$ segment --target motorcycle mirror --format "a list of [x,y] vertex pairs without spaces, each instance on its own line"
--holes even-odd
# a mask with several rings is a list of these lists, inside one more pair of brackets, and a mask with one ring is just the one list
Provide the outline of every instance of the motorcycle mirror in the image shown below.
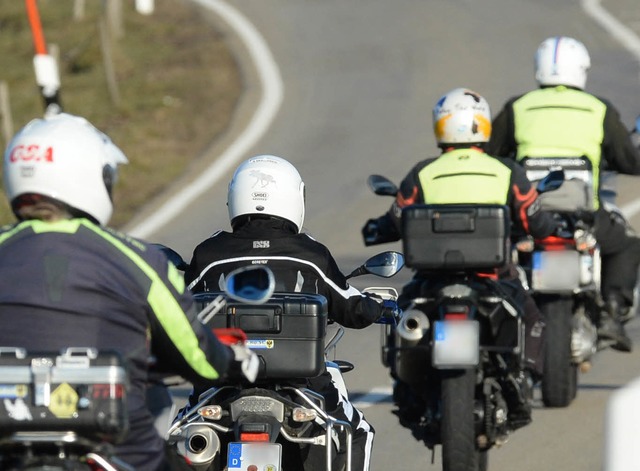
[[183,271],[187,270],[188,264],[184,260],[180,254],[171,248],[159,243],[150,244],[156,247],[164,253],[168,259],[178,270]]
[[565,177],[564,170],[560,169],[552,170],[543,178],[538,182],[536,188],[539,193],[543,193],[551,191],[556,190],[561,187],[564,181]]
[[404,256],[402,253],[394,251],[386,251],[378,254],[368,259],[364,264],[357,268],[346,277],[347,279],[366,274],[371,274],[382,277],[387,278],[391,277],[400,271],[404,265]]
[[275,279],[273,273],[269,268],[261,266],[244,266],[230,272],[226,278],[225,287],[225,292],[230,298],[243,303],[252,304],[261,304],[268,300],[272,295],[275,289]]
[[398,191],[397,187],[392,181],[385,177],[380,175],[370,175],[367,180],[367,183],[369,187],[375,194],[385,196],[391,196],[395,197]]

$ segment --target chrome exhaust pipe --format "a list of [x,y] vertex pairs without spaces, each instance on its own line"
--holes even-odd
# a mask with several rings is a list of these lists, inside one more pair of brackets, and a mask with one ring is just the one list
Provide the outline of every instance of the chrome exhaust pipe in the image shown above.
[[197,470],[205,470],[213,461],[220,450],[220,441],[214,430],[207,426],[198,424],[188,424],[177,438],[177,448],[179,453],[190,461],[193,468]]
[[397,334],[400,338],[400,345],[404,347],[414,346],[418,344],[430,327],[430,323],[428,318],[422,311],[416,310],[405,311],[396,329]]

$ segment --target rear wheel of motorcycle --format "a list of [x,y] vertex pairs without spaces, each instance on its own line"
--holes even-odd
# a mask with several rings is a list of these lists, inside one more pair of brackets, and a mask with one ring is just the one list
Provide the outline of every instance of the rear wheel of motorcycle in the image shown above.
[[441,427],[442,457],[443,471],[485,471],[487,467],[487,452],[479,450],[476,445],[475,419],[474,412],[476,377],[474,368],[443,373],[441,387],[441,404],[442,410]]
[[571,349],[572,327],[572,300],[568,298],[552,298],[540,302],[539,306],[545,318],[544,361],[544,372],[541,386],[543,403],[547,407],[567,407],[575,397],[577,392],[577,366],[572,363]]

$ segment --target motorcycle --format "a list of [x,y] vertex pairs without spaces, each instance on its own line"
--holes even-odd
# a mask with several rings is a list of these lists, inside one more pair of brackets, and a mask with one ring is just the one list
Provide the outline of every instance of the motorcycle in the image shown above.
[[[586,158],[541,159],[527,158],[522,162],[530,180],[538,181],[548,173],[548,168],[562,168],[565,181],[559,191],[541,195],[540,199],[543,210],[552,212],[563,228],[560,234],[537,240],[526,238],[516,243],[518,264],[524,269],[523,283],[530,290],[545,319],[544,368],[541,384],[542,400],[546,407],[567,407],[577,396],[578,374],[589,372],[595,353],[611,343],[598,339],[597,326],[600,314],[605,308],[600,289],[600,250],[595,237],[592,180],[590,166]],[[601,191],[603,203],[611,206],[615,195],[604,177]]]
[[[101,351],[91,348],[70,348],[53,352],[35,352],[13,347],[0,347],[0,389],[4,407],[0,411],[0,469],[10,471],[135,471],[131,467],[114,456],[114,446],[124,438],[128,429],[127,402],[128,378],[123,358],[115,351]],[[273,278],[270,271],[262,267],[248,267],[232,272],[227,279],[226,296],[241,302],[264,302],[273,292]]]
[[[442,446],[442,463],[444,471],[487,470],[488,450],[505,443],[513,431],[529,423],[531,384],[524,374],[524,328],[520,307],[495,275],[495,269],[503,266],[511,259],[510,222],[508,207],[498,205],[412,205],[402,210],[402,244],[407,266],[415,270],[415,277],[403,290],[398,302],[403,310],[396,325],[385,325],[382,346],[382,358],[394,381],[393,397],[401,425],[406,427],[434,453],[437,445]],[[373,175],[367,180],[370,187],[377,195],[396,196],[398,188],[384,176]],[[549,177],[548,190],[558,186],[558,174]],[[380,243],[390,241],[381,233]]]
[[[221,336],[229,334],[229,329],[241,329],[243,336],[228,335],[229,342],[244,341],[260,358],[260,369],[257,380],[253,384],[243,381],[229,382],[201,393],[196,404],[183,412],[166,433],[166,440],[178,448],[197,471],[216,471],[226,469],[293,471],[317,469],[350,471],[352,430],[349,422],[335,418],[326,408],[323,396],[307,387],[305,379],[316,377],[326,369],[332,376],[342,395],[347,396],[342,374],[353,369],[353,365],[345,361],[329,359],[344,331],[340,325],[328,343],[326,333],[328,315],[326,298],[319,295],[296,293],[274,293],[266,303],[259,305],[227,302],[225,309],[214,315],[205,314],[201,319]],[[403,255],[396,252],[385,252],[371,258],[351,273],[347,278],[368,274],[390,278],[403,267]],[[203,307],[213,305],[217,293],[199,293],[194,296]],[[388,307],[394,312],[396,305],[390,289],[373,289],[387,296]]]

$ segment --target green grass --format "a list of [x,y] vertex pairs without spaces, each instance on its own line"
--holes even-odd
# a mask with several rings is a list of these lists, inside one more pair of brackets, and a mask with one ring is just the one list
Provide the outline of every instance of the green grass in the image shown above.
[[[122,168],[115,192],[115,213],[110,224],[118,227],[126,223],[142,205],[158,194],[184,170],[227,127],[241,92],[241,81],[238,69],[223,37],[203,16],[199,9],[186,0],[156,0],[156,12],[148,17],[135,12],[133,1],[123,0],[124,37],[113,41],[113,57],[121,100],[118,106],[110,99],[103,62],[98,24],[102,13],[102,0],[87,0],[84,19],[77,21],[73,19],[73,0],[39,0],[38,5],[47,45],[56,44],[60,50],[61,100],[64,111],[84,116],[108,135],[128,156],[130,163]],[[8,83],[15,132],[31,119],[43,116],[43,102],[36,84],[32,64],[34,49],[24,0],[0,0],[0,79]],[[3,197],[0,207],[0,224],[15,220]],[[7,143],[1,135],[3,150]]]

